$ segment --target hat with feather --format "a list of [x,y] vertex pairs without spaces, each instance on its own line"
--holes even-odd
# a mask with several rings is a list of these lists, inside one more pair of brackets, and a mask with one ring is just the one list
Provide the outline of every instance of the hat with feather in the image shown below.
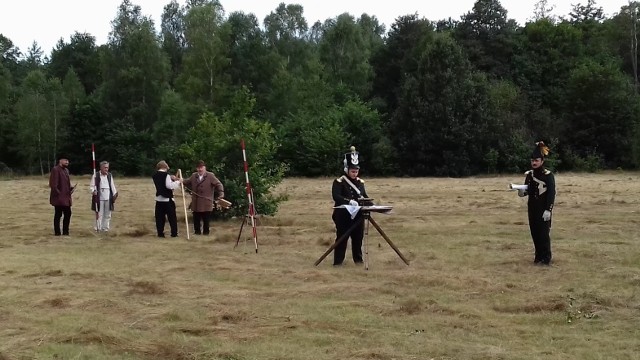
[[544,159],[549,153],[550,148],[546,146],[543,141],[538,141],[540,142],[536,142],[536,145],[531,155],[531,159],[539,159],[537,158]]
[[351,146],[350,148],[350,152],[344,154],[343,165],[343,169],[345,173],[348,173],[349,169],[358,169],[360,168],[359,161],[359,154],[356,150],[355,146]]

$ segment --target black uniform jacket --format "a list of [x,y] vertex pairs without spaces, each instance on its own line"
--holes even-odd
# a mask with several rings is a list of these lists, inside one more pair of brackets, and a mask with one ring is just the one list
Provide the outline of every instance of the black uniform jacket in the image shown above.
[[539,171],[534,170],[530,170],[525,173],[525,185],[527,185],[527,195],[529,196],[528,205],[539,209],[552,211],[554,204],[556,195],[556,191],[554,175],[548,170],[544,169],[540,169]]
[[[352,180],[345,176],[341,176],[333,181],[332,190],[332,195],[335,205],[333,206],[348,205],[351,200],[356,200],[363,198],[368,198],[363,180],[359,178]],[[364,201],[366,202],[359,201],[360,205],[372,205],[371,201]],[[348,183],[350,182],[358,189],[357,190]]]

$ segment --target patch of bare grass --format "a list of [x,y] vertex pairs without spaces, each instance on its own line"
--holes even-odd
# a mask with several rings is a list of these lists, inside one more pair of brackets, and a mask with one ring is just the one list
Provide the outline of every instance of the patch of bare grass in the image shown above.
[[114,346],[120,344],[120,339],[115,336],[107,334],[99,330],[95,329],[83,329],[71,335],[66,335],[56,340],[60,343],[79,344],[94,344]]
[[45,272],[44,275],[47,276],[55,277],[57,276],[61,276],[63,275],[63,271],[58,269],[54,270],[50,270]]
[[[227,231],[224,232],[219,232],[214,234],[216,235],[211,235],[204,237],[205,241],[212,244],[216,243],[229,244],[235,244],[237,240],[238,233],[234,233]],[[248,228],[250,229],[243,230],[243,234],[246,235],[250,233],[252,229]],[[242,241],[242,236],[241,239]]]
[[164,294],[167,292],[162,285],[156,282],[150,281],[136,281],[129,284],[130,289],[127,292],[128,295],[136,294],[139,295],[159,295]]
[[225,312],[218,315],[218,317],[222,322],[231,323],[239,323],[245,321],[246,321],[251,317],[245,312],[241,311],[237,312],[235,311],[231,311],[229,312]]
[[70,303],[70,299],[66,297],[56,297],[54,298],[48,299],[42,302],[46,305],[53,308],[63,308],[68,307]]
[[410,299],[403,300],[400,302],[399,307],[399,312],[409,315],[413,315],[421,312],[423,308],[421,301],[415,298],[408,298]]
[[151,230],[149,230],[149,228],[145,226],[141,226],[134,229],[131,229],[127,231],[125,231],[123,235],[127,237],[138,238],[139,238],[152,234]]
[[56,270],[41,270],[40,272],[34,273],[26,274],[22,277],[28,278],[43,277],[56,277],[61,276],[63,275],[63,271],[59,269],[54,269]]
[[559,299],[551,299],[547,300],[535,300],[522,304],[508,304],[496,305],[492,308],[498,312],[515,314],[522,313],[529,314],[533,313],[552,312],[564,312],[567,308],[567,302]]

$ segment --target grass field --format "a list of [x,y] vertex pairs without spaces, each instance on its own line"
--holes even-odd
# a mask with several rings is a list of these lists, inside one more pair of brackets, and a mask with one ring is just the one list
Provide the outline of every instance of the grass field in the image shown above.
[[15,359],[318,359],[640,359],[640,173],[617,172],[597,174],[556,174],[558,192],[552,228],[553,266],[535,267],[526,214],[526,201],[507,189],[509,182],[522,182],[523,175],[464,178],[369,179],[366,188],[377,204],[394,205],[393,214],[373,216],[411,263],[407,267],[372,227],[368,235],[370,270],[352,263],[333,269],[331,255],[316,267],[314,263],[334,241],[330,193],[331,179],[286,179],[276,191],[290,195],[276,216],[262,218],[258,227],[259,253],[254,251],[250,228],[243,230],[239,247],[234,249],[241,220],[214,223],[213,235],[186,237],[182,199],[178,199],[180,238],[155,238],[152,179],[115,179],[120,195],[109,235],[97,235],[92,231],[94,215],[89,208],[88,177],[72,177],[80,185],[74,200],[70,237],[54,237],[51,224],[54,209],[48,204],[47,178],[34,178],[0,181],[0,360]]

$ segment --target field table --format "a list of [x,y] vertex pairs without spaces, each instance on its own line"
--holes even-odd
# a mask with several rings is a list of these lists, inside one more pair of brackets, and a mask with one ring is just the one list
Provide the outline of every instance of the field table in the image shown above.
[[391,206],[378,205],[368,206],[356,206],[342,205],[334,208],[344,208],[351,211],[356,209],[362,213],[358,221],[351,226],[347,231],[347,232],[334,242],[319,259],[315,262],[315,266],[319,265],[341,242],[346,240],[357,226],[365,222],[365,232],[363,242],[365,249],[364,253],[365,261],[365,270],[368,270],[368,232],[369,224],[371,224],[385,240],[402,260],[407,265],[409,265],[409,261],[400,251],[373,218],[370,214],[375,213],[388,213],[394,208]]

